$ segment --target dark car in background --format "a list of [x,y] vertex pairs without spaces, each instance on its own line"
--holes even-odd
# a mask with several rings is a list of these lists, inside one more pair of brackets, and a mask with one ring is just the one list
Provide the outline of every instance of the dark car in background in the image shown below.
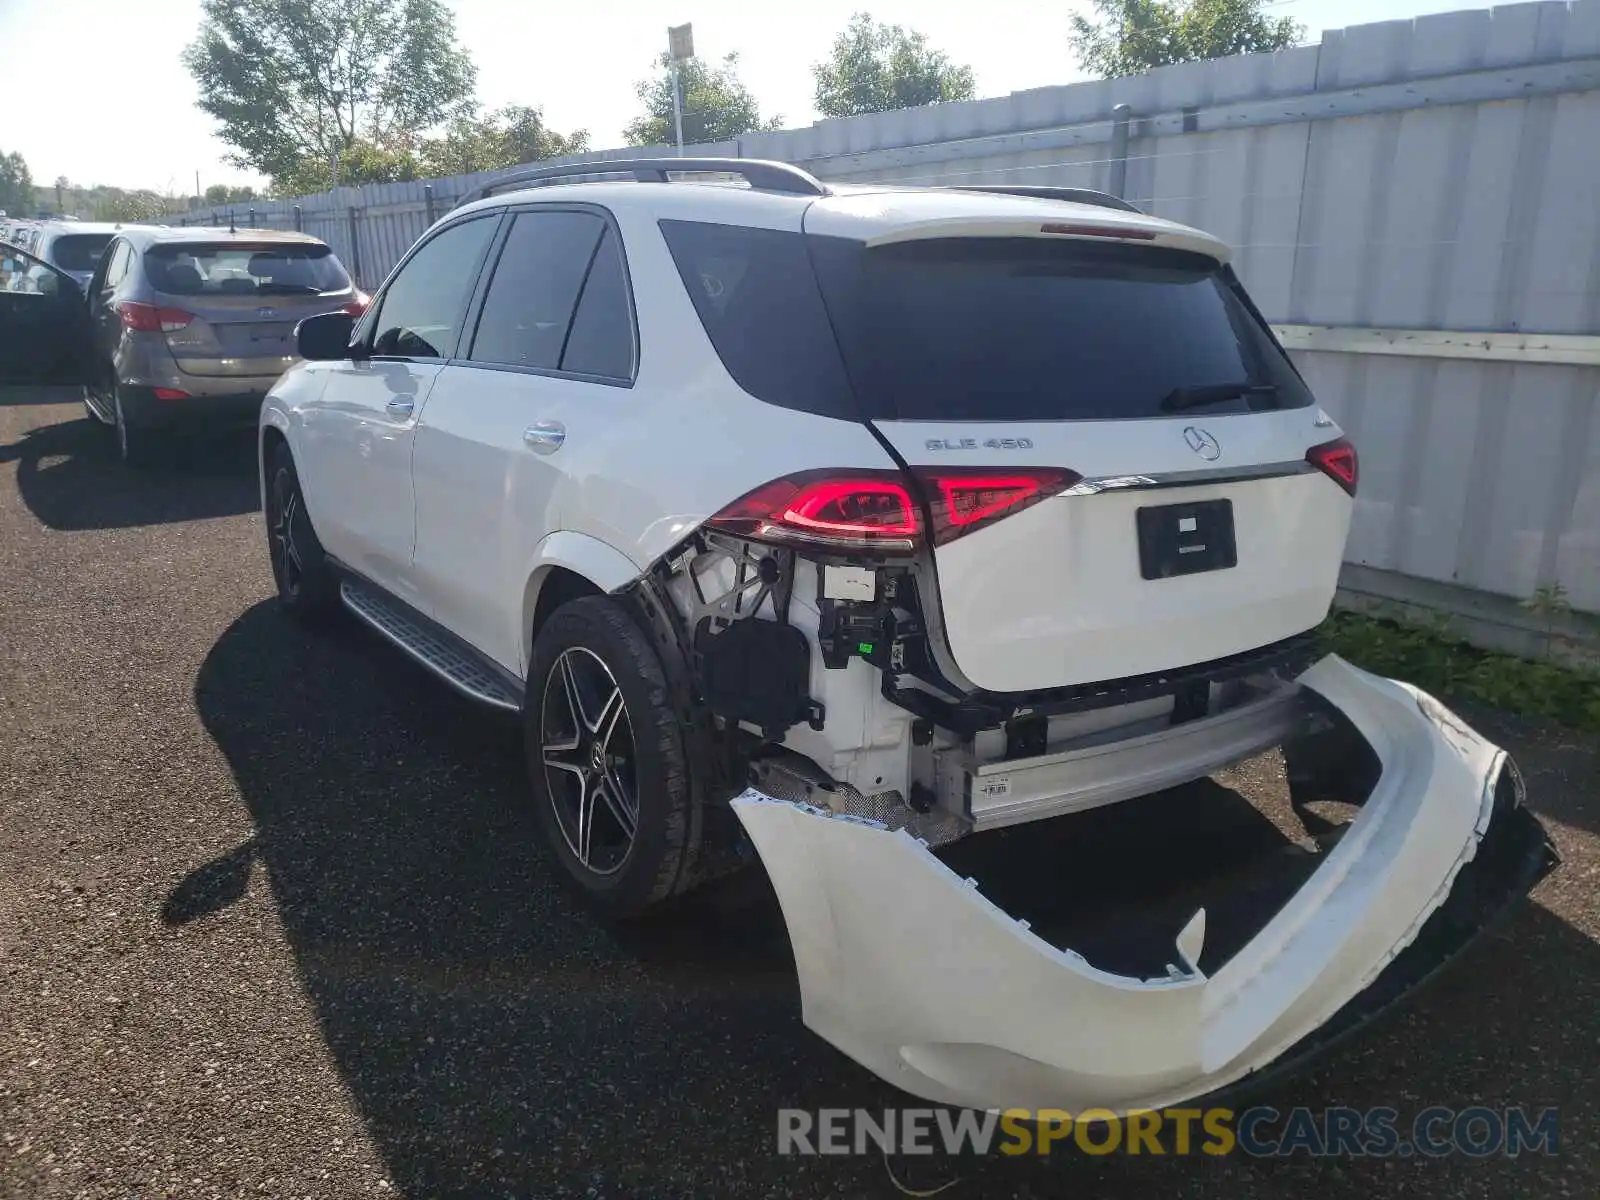
[[367,300],[327,244],[307,234],[276,230],[124,226],[111,237],[86,284],[89,357],[83,398],[90,415],[116,429],[119,453],[126,462],[145,459],[163,433],[188,424],[254,424],[264,393],[295,359],[294,327],[305,317],[341,310],[359,314]]
[[103,254],[113,238],[127,226],[109,223],[63,222],[56,221],[39,226],[27,249],[44,263],[55,267],[69,275],[82,287],[89,282]]

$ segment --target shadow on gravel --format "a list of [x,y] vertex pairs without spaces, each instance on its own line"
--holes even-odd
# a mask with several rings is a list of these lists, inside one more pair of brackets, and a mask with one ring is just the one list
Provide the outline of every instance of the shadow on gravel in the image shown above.
[[183,925],[200,918],[220,911],[243,897],[247,891],[251,867],[255,856],[255,842],[251,840],[190,873],[168,897],[161,910],[162,922],[171,926]]
[[173,439],[156,465],[138,471],[121,464],[116,455],[113,431],[92,420],[85,418],[36,428],[17,441],[0,445],[0,464],[15,462],[17,487],[27,506],[47,528],[65,531],[124,528],[235,515],[260,509],[253,434],[246,430],[186,434]]
[[[605,928],[560,885],[535,848],[515,722],[472,706],[363,630],[343,622],[306,632],[263,603],[243,614],[210,651],[196,682],[195,701],[206,728],[228,759],[256,828],[254,839],[176,882],[162,915],[204,938],[204,917],[243,895],[253,860],[261,864],[329,1048],[403,1196],[898,1194],[877,1154],[821,1159],[781,1158],[775,1152],[778,1109],[915,1105],[804,1030],[782,916],[760,871],[727,881],[621,933]],[[1283,1085],[1274,1105],[1389,1104],[1407,1113],[1431,1103],[1565,1105],[1576,1134],[1588,1095],[1587,1065],[1540,1061],[1539,1027],[1595,1020],[1600,1008],[1600,950],[1543,909],[1529,909],[1383,1027],[1364,1037],[1319,1074]],[[908,1188],[931,1189],[959,1176],[949,1197],[1091,1194],[1109,1198],[1222,1187],[1238,1195],[1328,1195],[1527,1194],[1560,1181],[1545,1160],[1319,1164],[1164,1158],[1093,1159],[1073,1153],[1051,1160],[896,1158],[892,1169]],[[986,872],[1004,878],[1006,862],[987,861]]]

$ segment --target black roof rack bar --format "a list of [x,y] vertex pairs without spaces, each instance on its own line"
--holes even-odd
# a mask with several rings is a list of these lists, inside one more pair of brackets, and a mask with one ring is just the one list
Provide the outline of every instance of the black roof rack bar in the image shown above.
[[751,188],[813,196],[828,195],[826,187],[812,175],[789,164],[760,159],[671,157],[612,160],[544,167],[514,172],[475,190],[463,198],[462,203],[482,199],[508,188],[594,175],[630,175],[640,182],[669,182],[670,173],[727,173],[743,177]]
[[1091,205],[1140,214],[1140,209],[1128,201],[1108,193],[1091,189],[1037,185],[973,185],[953,185],[953,190],[975,191],[1058,200]]

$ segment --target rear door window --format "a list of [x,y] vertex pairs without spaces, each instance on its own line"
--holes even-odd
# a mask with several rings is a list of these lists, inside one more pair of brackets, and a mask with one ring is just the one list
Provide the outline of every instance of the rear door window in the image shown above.
[[596,250],[574,315],[561,362],[563,371],[621,380],[632,379],[634,367],[634,326],[629,285],[617,233],[608,227]]
[[557,211],[517,213],[495,267],[468,357],[477,362],[551,370],[560,368],[579,295],[607,224],[598,216],[587,212]]
[[131,250],[128,243],[119,241],[111,251],[111,257],[101,284],[101,290],[110,290],[120,283],[127,273],[131,258]]

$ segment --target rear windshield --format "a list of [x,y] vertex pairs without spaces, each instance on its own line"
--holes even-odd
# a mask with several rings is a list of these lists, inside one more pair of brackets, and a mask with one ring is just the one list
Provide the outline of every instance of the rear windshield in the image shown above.
[[[763,400],[833,415],[851,415],[825,390],[840,386],[829,376],[841,359],[860,418],[916,420],[1093,420],[1305,406],[1311,395],[1214,259],[1169,249],[1028,238],[957,238],[911,241],[870,248],[859,241],[735,227],[662,222],[669,244],[713,344],[736,381]],[[768,374],[791,373],[773,385],[745,360],[764,355]]]
[[175,295],[311,295],[341,291],[351,286],[345,269],[327,246],[311,244],[273,244],[263,245],[175,243],[155,246],[145,252],[144,263],[151,285],[159,292]]
[[112,239],[112,233],[96,234],[76,234],[58,237],[51,243],[50,254],[53,264],[63,270],[75,272],[92,272]]

